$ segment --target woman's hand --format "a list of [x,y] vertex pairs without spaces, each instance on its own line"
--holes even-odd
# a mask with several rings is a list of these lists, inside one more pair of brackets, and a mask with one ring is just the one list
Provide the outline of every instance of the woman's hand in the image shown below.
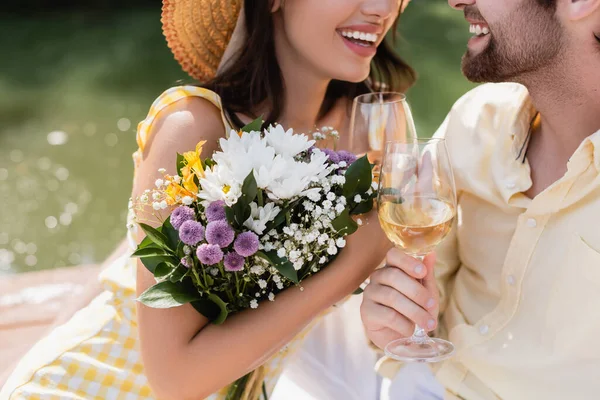
[[348,265],[339,266],[347,269],[347,274],[354,278],[355,288],[365,281],[374,270],[383,263],[386,254],[393,246],[381,228],[377,216],[377,211],[374,209],[368,213],[361,215],[354,219],[360,223],[359,229],[353,234],[347,237],[347,245],[342,253],[349,253],[352,260],[360,260],[360,262],[354,262]]
[[439,310],[439,295],[433,272],[433,266],[435,262],[435,254],[429,254],[423,262],[404,253],[397,249],[393,249],[388,252],[385,267],[377,270],[372,275],[369,285],[365,288],[361,310],[361,317],[369,338],[374,344],[383,349],[390,341],[411,336],[416,323],[427,331],[436,329]]

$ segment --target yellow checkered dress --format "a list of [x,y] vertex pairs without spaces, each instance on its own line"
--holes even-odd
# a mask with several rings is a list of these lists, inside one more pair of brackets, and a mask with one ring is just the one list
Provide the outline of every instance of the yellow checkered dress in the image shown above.
[[[37,343],[21,361],[0,392],[0,400],[15,400],[19,399],[40,400],[70,399],[127,400],[154,399],[144,372],[138,347],[138,340],[135,301],[135,274],[136,262],[130,258],[130,249],[99,275],[106,290],[96,298],[85,308],[81,310],[66,324],[55,329],[46,337]],[[189,96],[197,96],[209,100],[222,111],[221,100],[214,92],[193,86],[173,87],[163,93],[153,104],[146,119],[138,124],[137,141],[140,148],[133,155],[135,166],[139,164],[154,121],[159,113],[167,106]],[[267,389],[272,390],[281,372],[285,359],[305,335],[306,330],[283,350],[277,354],[265,365]],[[136,244],[133,240],[135,227],[131,222],[133,216],[131,210],[128,223],[131,249]],[[224,390],[209,397],[210,400],[224,399]],[[223,122],[228,132],[232,129],[222,110]]]

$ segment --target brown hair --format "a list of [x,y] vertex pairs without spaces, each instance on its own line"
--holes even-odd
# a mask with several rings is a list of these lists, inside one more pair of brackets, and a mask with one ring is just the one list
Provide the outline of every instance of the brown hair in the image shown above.
[[[244,5],[247,34],[246,42],[225,69],[203,86],[214,91],[220,96],[233,124],[239,127],[244,125],[234,113],[247,113],[257,105],[269,99],[271,107],[270,113],[263,117],[266,126],[277,121],[283,109],[285,84],[276,57],[274,41],[274,25],[270,9],[270,0],[245,0]],[[385,84],[386,90],[405,91],[416,81],[416,72],[395,53],[389,42],[390,38],[386,38],[379,47],[372,63],[370,81]],[[369,91],[368,82],[355,83],[333,80],[329,86],[320,112],[322,116],[331,110],[337,100],[344,97],[351,98]],[[394,25],[395,32],[397,21]]]

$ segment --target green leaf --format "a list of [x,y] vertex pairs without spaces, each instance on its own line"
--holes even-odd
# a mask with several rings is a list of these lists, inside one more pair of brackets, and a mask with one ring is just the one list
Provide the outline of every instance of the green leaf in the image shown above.
[[173,267],[164,262],[160,262],[156,267],[154,271],[154,277],[157,278],[163,278],[167,276],[173,272]]
[[343,195],[348,199],[352,198],[357,194],[362,194],[368,191],[371,186],[372,180],[372,167],[368,160],[367,156],[365,155],[350,165],[350,166],[345,173],[346,182],[343,189]]
[[358,215],[367,213],[373,209],[373,200],[369,200],[361,203],[356,206],[350,211],[350,215]]
[[277,227],[285,222],[288,214],[305,199],[301,198],[289,204],[287,207],[283,208],[275,218],[275,219],[267,224],[265,232],[267,232]]
[[177,265],[180,261],[175,257],[170,255],[162,256],[144,257],[140,259],[142,263],[153,275],[156,269],[159,264],[164,262],[173,265]]
[[226,319],[228,315],[227,304],[220,297],[215,294],[210,293],[206,298],[201,298],[192,302],[192,306],[200,313],[208,319],[214,324],[222,324]]
[[251,131],[261,132],[263,123],[262,117],[263,116],[259,117],[242,128],[243,133],[244,132],[253,132]]
[[168,281],[163,281],[149,288],[139,296],[138,301],[149,307],[162,309],[176,307],[201,299],[199,293],[191,291],[189,287],[181,283],[175,283]]
[[242,187],[242,196],[238,200],[238,204],[242,200],[247,207],[252,201],[254,201],[257,195],[258,191],[257,183],[252,170],[244,181]]
[[165,251],[165,249],[153,246],[151,247],[147,247],[136,250],[131,256],[132,257],[136,257],[143,258],[147,257],[164,256],[169,256],[170,254]]
[[179,282],[186,276],[188,271],[189,271],[186,267],[182,266],[178,266],[173,270],[172,268],[172,273],[169,277],[169,280],[174,283]]
[[227,220],[231,226],[235,224],[235,212],[233,208],[229,207],[225,207],[225,212]]
[[215,320],[219,316],[220,312],[220,308],[216,304],[210,300],[206,298],[198,299],[190,303],[198,312],[211,321]]
[[167,237],[168,241],[169,248],[174,250],[178,248],[178,247],[181,242],[179,237],[179,233],[172,225],[170,221],[170,216],[164,222],[161,228],[160,232]]
[[146,224],[140,223],[140,226],[144,231],[149,238],[156,244],[164,248],[172,251],[169,246],[167,237],[162,233],[156,229]]
[[340,234],[345,235],[349,235],[354,233],[358,228],[358,224],[352,219],[348,210],[346,210],[332,221],[332,225],[335,230]]
[[209,168],[211,168],[216,165],[216,162],[209,158],[207,158],[204,162],[205,166]]
[[211,293],[210,295],[209,293],[208,299],[214,303],[219,309],[219,313],[216,318],[212,320],[212,323],[218,325],[222,324],[226,319],[228,315],[227,307],[227,303],[226,303],[219,297],[215,294]]
[[363,289],[359,287],[359,288],[354,291],[353,294],[354,295],[359,295],[363,293],[364,291]]
[[274,267],[279,271],[279,273],[296,284],[299,283],[297,272],[294,268],[293,264],[286,258],[281,258],[278,256],[276,251],[265,252],[257,252],[256,255],[264,259],[270,263]]
[[137,248],[138,250],[144,248],[148,247],[153,245],[154,243],[147,235],[140,243]]
[[176,165],[176,169],[179,176],[182,177],[183,177],[181,170],[184,166],[185,168],[185,159],[182,154],[178,153],[177,154]]

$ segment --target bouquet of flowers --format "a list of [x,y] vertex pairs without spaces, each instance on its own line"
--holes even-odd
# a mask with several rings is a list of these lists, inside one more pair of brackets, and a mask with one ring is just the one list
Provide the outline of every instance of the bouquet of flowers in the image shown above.
[[[317,148],[307,135],[297,134],[278,125],[261,132],[262,121],[257,120],[238,132],[233,131],[228,138],[220,139],[220,150],[207,159],[199,158],[205,142],[200,142],[194,150],[177,156],[177,176],[166,175],[164,169],[159,170],[164,176],[157,180],[153,190],[148,190],[132,203],[138,211],[152,209],[152,215],[161,226],[154,228],[137,219],[146,236],[134,253],[154,276],[157,282],[137,299],[149,307],[168,308],[190,303],[199,312],[216,324],[223,323],[229,314],[259,307],[262,301],[275,301],[278,293],[291,286],[301,286],[302,280],[326,267],[344,248],[347,236],[355,232],[362,221],[352,216],[371,211],[375,194],[371,165],[366,157],[359,158],[348,152]],[[168,216],[163,214],[168,209],[174,211]]]

